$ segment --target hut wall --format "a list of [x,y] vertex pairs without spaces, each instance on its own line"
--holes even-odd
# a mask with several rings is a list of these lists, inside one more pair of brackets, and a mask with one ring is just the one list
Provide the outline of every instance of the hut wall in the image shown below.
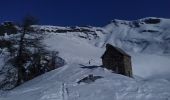
[[123,56],[117,55],[114,56],[116,57],[112,57],[106,56],[102,59],[103,65],[104,67],[112,70],[116,72],[117,73],[121,74],[125,74],[124,64],[123,60]]
[[116,72],[116,73],[131,77],[132,77],[132,68],[131,61],[131,57],[129,56],[124,55],[116,50],[117,49],[111,48],[107,48],[107,49],[102,57],[103,66],[106,68]]
[[104,67],[115,71],[116,67],[115,68],[116,64],[113,58],[104,58],[102,59],[103,65]]
[[132,68],[131,61],[131,57],[125,56],[124,57],[124,62],[125,72],[126,76],[132,77]]

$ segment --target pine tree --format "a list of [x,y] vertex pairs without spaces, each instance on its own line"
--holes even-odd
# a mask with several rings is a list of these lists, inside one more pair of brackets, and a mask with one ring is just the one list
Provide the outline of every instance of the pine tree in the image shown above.
[[34,45],[35,47],[35,42],[37,41],[38,43],[38,38],[33,37],[33,39],[30,38],[30,39],[26,37],[26,35],[31,36],[31,34],[34,34],[34,36],[36,32],[34,30],[32,26],[33,25],[37,23],[37,21],[34,17],[30,16],[26,16],[23,21],[21,26],[20,27],[19,34],[20,32],[19,41],[18,50],[16,58],[16,60],[15,64],[18,70],[18,80],[17,85],[19,85],[26,80],[25,78],[26,70],[24,65],[29,58],[30,60],[30,56],[28,51],[27,48],[28,47],[32,45],[32,46]]

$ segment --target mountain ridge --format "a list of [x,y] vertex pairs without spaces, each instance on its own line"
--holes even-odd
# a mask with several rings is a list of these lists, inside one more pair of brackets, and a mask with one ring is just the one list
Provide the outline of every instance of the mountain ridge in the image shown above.
[[[74,34],[74,36],[78,36],[81,38],[87,39],[94,42],[91,43],[99,47],[104,47],[106,43],[109,43],[125,50],[126,51],[140,52],[147,53],[151,53],[161,55],[170,55],[170,19],[159,18],[155,17],[146,17],[148,18],[144,18],[137,20],[132,21],[116,20],[111,21],[111,23],[106,25],[103,27],[97,27],[89,26],[81,27],[77,26],[73,27],[65,27],[55,26],[41,25],[37,25],[38,29],[39,29],[44,32],[61,33],[67,33]],[[159,50],[155,51],[151,48],[157,49]]]

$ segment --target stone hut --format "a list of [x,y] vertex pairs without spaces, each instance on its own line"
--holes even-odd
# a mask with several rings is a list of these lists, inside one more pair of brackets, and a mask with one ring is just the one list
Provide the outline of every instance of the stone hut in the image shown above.
[[106,50],[104,54],[103,54],[101,58],[102,58],[103,67],[104,67],[113,71],[116,73],[131,77],[132,77],[132,69],[131,60],[131,56],[129,55],[121,49],[110,44],[106,44]]

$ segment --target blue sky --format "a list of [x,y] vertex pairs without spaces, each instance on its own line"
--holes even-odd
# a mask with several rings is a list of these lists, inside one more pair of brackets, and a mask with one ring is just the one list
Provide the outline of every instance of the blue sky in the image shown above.
[[159,17],[170,18],[170,0],[1,0],[0,5],[0,22],[8,20],[8,21],[11,20],[16,22],[20,22],[25,15],[32,15],[38,18],[40,24],[45,24],[67,26],[73,26],[78,25],[82,26],[85,25],[102,26],[106,24],[111,20],[116,19],[129,20],[133,20],[145,17],[150,17],[154,16],[155,17]]

